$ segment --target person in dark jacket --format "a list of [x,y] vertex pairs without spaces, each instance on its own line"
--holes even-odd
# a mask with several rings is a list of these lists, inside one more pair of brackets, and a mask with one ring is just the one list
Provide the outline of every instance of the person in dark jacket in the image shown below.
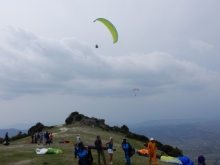
[[75,150],[76,152],[78,148],[78,144],[77,143],[75,144],[74,145],[74,157],[77,158],[77,151],[76,153]]
[[104,165],[107,165],[105,155],[103,150],[102,143],[101,139],[99,135],[97,135],[97,137],[94,143],[95,146],[98,154],[98,165],[102,165],[100,162],[100,155],[101,155],[103,159]]
[[198,158],[198,165],[205,165],[205,159],[203,155],[200,155]]
[[6,132],[5,137],[5,144],[6,146],[9,145],[9,139],[8,132]]
[[87,159],[86,158],[87,154],[87,150],[85,146],[84,146],[82,141],[80,141],[77,145],[77,147],[75,147],[74,152],[78,157],[79,158],[78,163],[78,165],[88,165]]
[[46,140],[50,139],[49,138],[49,134],[50,134],[47,130],[45,136],[46,136]]
[[122,143],[122,147],[124,151],[125,154],[126,164],[130,164],[130,160],[129,151],[129,143],[125,140],[127,139],[123,138]]
[[31,135],[31,142],[33,145],[34,141],[34,132],[32,132]]

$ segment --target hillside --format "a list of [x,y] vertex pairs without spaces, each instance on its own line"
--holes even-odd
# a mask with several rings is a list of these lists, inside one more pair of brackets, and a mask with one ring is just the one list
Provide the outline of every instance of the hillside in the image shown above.
[[[73,149],[73,145],[69,144],[63,144],[58,142],[62,139],[74,142],[76,142],[76,136],[79,132],[82,141],[86,144],[93,144],[97,134],[101,136],[103,143],[107,142],[111,136],[114,138],[114,148],[116,148],[113,158],[113,163],[116,165],[120,165],[125,163],[125,160],[123,151],[121,148],[121,141],[124,136],[122,133],[118,133],[110,131],[105,131],[102,129],[97,127],[82,125],[78,122],[73,123],[75,124],[65,125],[66,124],[54,126],[54,127],[48,131],[54,133],[54,143],[49,146],[33,144],[28,144],[32,137],[28,137],[12,142],[10,146],[6,146],[2,145],[0,147],[0,160],[1,160],[0,164],[9,165],[14,164],[12,165],[24,164],[39,165],[43,164],[56,165],[71,165],[69,164],[77,165],[77,159],[74,158]],[[64,153],[59,155],[37,155],[34,151],[35,148],[43,148],[45,147],[51,147],[55,148],[62,149]],[[134,155],[131,160],[132,165],[137,165],[148,164],[148,159],[145,157]],[[144,148],[143,143],[139,141],[127,138],[129,143],[133,145],[135,149],[140,149]],[[97,164],[97,155],[95,150],[91,150],[94,158],[94,163],[92,164]],[[158,161],[160,165],[169,165],[166,163],[160,162]],[[105,154],[107,159],[109,157],[106,150]],[[157,152],[160,154],[160,151]]]
[[184,154],[188,156],[193,160],[197,159],[198,155],[203,154],[206,158],[206,162],[210,164],[216,165],[220,164],[219,154],[220,146],[220,141],[219,139],[220,135],[220,131],[219,121],[195,119],[193,120],[184,120],[180,121],[176,120],[154,121],[148,121],[137,124],[129,129],[133,132],[147,136],[151,135],[160,141],[164,144],[168,144],[174,146],[176,146],[182,150]]

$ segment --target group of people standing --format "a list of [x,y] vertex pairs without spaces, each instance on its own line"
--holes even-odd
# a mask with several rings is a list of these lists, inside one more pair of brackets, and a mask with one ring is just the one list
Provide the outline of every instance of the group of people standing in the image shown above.
[[[108,159],[109,164],[113,164],[112,159],[113,161],[113,148],[114,144],[113,141],[113,137],[110,137],[109,141],[105,143],[105,146],[103,146],[103,144],[100,135],[97,135],[96,139],[94,142],[95,149],[97,150],[98,158],[98,165],[102,165],[101,162],[101,157],[104,164],[105,165],[107,165],[107,163],[103,147],[106,147],[108,151],[109,157],[109,161]],[[80,139],[80,135],[78,133],[77,138],[77,142],[79,143],[75,147],[74,154],[75,152],[75,159],[78,154],[79,162],[78,160],[79,165],[88,165],[88,163],[86,161],[86,157],[88,152],[88,148],[85,147],[83,143]],[[157,165],[156,152],[156,144],[154,138],[151,138],[149,143],[146,145],[147,144],[143,144],[148,148],[149,154],[149,161],[150,165],[154,160],[154,164]],[[131,146],[130,145],[124,137],[122,140],[121,146],[124,151],[126,163],[124,163],[128,165],[131,164],[129,150]]]
[[[91,155],[91,150],[87,147],[89,146],[84,146],[83,142],[80,140],[80,136],[78,133],[77,138],[77,145],[75,145],[74,154],[75,152],[75,159],[77,155],[79,159],[78,162],[79,165],[90,165],[91,162],[91,165],[93,161],[93,157]],[[96,140],[94,142],[95,149],[97,150],[98,158],[98,165],[102,165],[101,162],[101,156],[104,164],[105,165],[107,165],[104,151],[102,141],[100,135],[97,135]],[[107,148],[109,156],[109,164],[114,164],[112,163],[113,153],[113,146],[114,146],[113,142],[113,138],[111,136],[109,141],[105,143],[105,145]],[[90,161],[90,163],[87,162]],[[87,156],[90,155],[89,157]],[[88,160],[89,159],[91,160]]]
[[32,132],[31,135],[31,143],[34,144],[32,143],[37,143],[38,145],[42,143],[43,144],[47,145],[47,144],[51,145],[49,144],[53,143],[53,134],[48,132],[48,131],[44,132],[35,132],[37,133]]

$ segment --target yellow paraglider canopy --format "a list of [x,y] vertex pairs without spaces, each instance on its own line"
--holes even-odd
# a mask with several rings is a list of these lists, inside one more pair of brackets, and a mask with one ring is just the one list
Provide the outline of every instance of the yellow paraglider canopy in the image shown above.
[[109,21],[103,18],[96,18],[98,19],[94,20],[94,22],[99,21],[103,23],[109,30],[111,34],[113,39],[113,43],[116,43],[118,40],[118,34],[116,29],[113,24]]

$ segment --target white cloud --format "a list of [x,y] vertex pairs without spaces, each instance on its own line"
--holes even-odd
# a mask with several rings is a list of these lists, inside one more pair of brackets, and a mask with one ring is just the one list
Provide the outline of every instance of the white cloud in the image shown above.
[[190,48],[195,50],[199,52],[200,53],[204,53],[212,51],[214,48],[214,46],[201,40],[194,40],[190,39],[189,42],[189,44]]
[[220,79],[219,73],[210,71],[197,65],[196,63],[174,59],[172,55],[162,52],[153,52],[149,54],[130,54],[126,56],[119,56],[113,57],[105,56],[95,53],[94,48],[84,42],[80,41],[75,38],[64,38],[60,40],[40,37],[33,33],[22,29],[11,28],[7,28],[0,32],[5,35],[0,41],[1,48],[0,51],[0,89],[1,87],[0,97],[6,99],[10,99],[21,95],[43,93],[65,93],[75,95],[98,95],[114,97],[126,96],[127,93],[135,87],[145,90],[152,91],[147,93],[152,95],[162,93],[168,90],[190,90],[192,89],[199,90],[218,86]]

